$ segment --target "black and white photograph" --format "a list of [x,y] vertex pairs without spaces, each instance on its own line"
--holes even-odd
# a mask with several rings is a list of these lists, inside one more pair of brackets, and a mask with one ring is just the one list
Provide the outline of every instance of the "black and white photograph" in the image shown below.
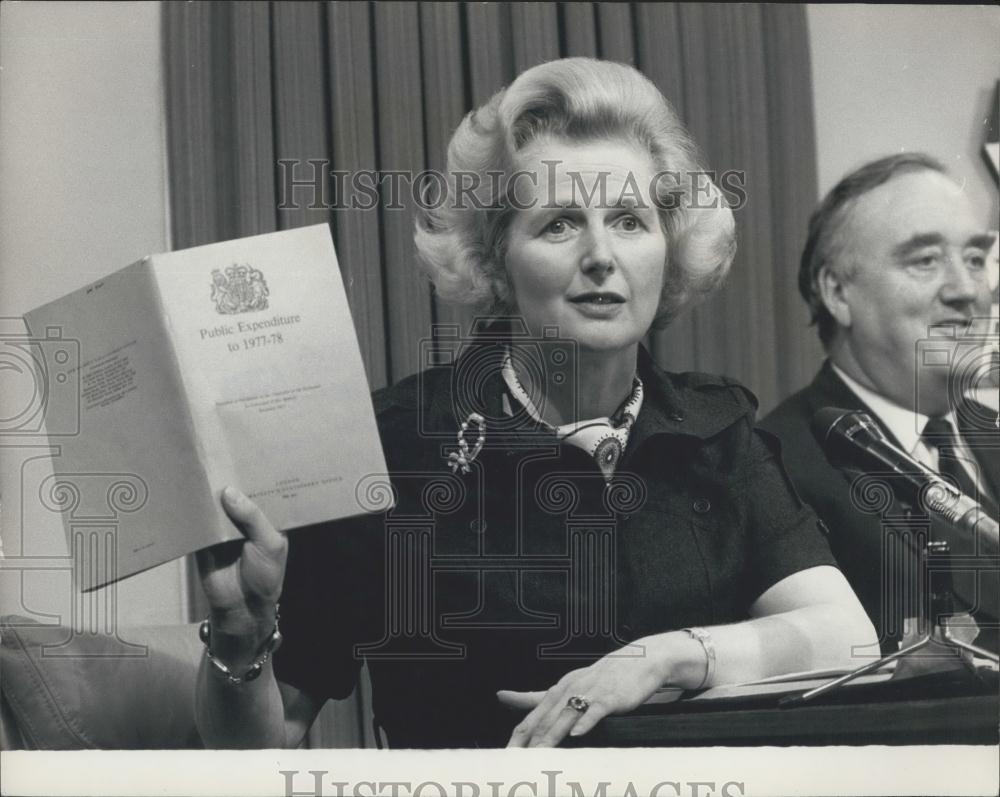
[[4,795],[234,795],[398,797],[877,795],[990,795],[1000,791],[1000,8],[994,5],[575,2],[23,1],[0,4],[0,792]]

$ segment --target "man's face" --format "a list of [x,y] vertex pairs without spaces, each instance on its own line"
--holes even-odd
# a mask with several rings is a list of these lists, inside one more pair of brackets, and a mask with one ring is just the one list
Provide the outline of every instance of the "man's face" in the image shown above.
[[929,414],[944,414],[948,409],[948,368],[938,365],[917,371],[917,342],[935,333],[932,327],[952,324],[958,337],[966,333],[970,319],[989,313],[989,292],[985,261],[993,237],[984,232],[968,199],[957,185],[939,172],[927,170],[899,175],[861,197],[849,208],[840,234],[841,247],[836,256],[836,271],[847,276],[835,292],[836,318],[841,328],[831,352],[836,362],[855,378],[901,405]]

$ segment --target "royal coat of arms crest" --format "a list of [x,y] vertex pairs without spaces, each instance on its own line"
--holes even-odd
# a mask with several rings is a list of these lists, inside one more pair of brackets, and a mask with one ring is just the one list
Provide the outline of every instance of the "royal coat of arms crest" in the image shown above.
[[217,312],[221,314],[237,314],[267,309],[269,291],[262,272],[248,265],[235,264],[225,269],[225,273],[215,268],[212,273],[212,288],[211,299],[215,304]]

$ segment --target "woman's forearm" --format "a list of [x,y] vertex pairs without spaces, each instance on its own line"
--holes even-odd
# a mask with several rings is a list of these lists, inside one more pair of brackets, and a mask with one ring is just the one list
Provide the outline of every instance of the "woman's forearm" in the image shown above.
[[[774,607],[796,591],[783,588],[755,604],[760,618],[737,624],[709,627],[710,640],[704,643],[683,630],[647,636],[584,667],[569,672],[545,692],[515,692],[501,689],[497,697],[506,705],[530,711],[512,732],[510,746],[557,745],[567,733],[584,734],[606,715],[630,711],[641,705],[662,685],[691,689],[759,680],[773,675],[819,668],[836,668],[853,665],[852,647],[877,647],[874,629],[852,594],[840,602],[815,602],[802,606]],[[708,680],[706,645],[714,651],[716,663]],[[562,711],[566,707],[575,708],[575,712]]]
[[212,665],[204,658],[199,671],[196,692],[196,722],[202,740],[206,748],[268,749],[288,747],[285,730],[283,703],[270,661],[266,663],[260,677],[250,682],[237,685],[230,684],[217,673],[211,671]]
[[[287,746],[283,702],[269,657],[260,674],[256,679],[237,684],[230,683],[205,656],[201,663],[196,690],[196,722],[203,742],[207,748],[282,748]],[[244,619],[235,623],[230,619],[213,618],[211,639],[212,653],[224,662],[241,662],[247,665],[233,669],[241,673],[253,661],[260,646],[258,640],[266,638],[274,626],[274,613],[257,621]]]
[[[850,668],[865,663],[855,657],[853,650],[878,651],[876,632],[864,613],[838,604],[816,604],[735,624],[709,627],[716,658],[713,678],[705,686],[748,682],[786,673],[825,668]],[[699,688],[705,676],[707,656],[703,644],[684,631],[663,633],[639,640],[656,662],[664,678],[664,683],[688,689]]]

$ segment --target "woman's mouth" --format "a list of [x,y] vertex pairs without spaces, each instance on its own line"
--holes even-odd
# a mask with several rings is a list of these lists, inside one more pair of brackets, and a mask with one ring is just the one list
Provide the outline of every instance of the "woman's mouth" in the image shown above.
[[587,292],[571,297],[569,301],[584,315],[595,318],[607,318],[616,315],[624,305],[626,301],[624,297],[614,292]]
[[573,303],[578,304],[594,304],[598,305],[621,304],[625,302],[625,298],[619,294],[612,292],[587,292],[573,297],[569,300]]

